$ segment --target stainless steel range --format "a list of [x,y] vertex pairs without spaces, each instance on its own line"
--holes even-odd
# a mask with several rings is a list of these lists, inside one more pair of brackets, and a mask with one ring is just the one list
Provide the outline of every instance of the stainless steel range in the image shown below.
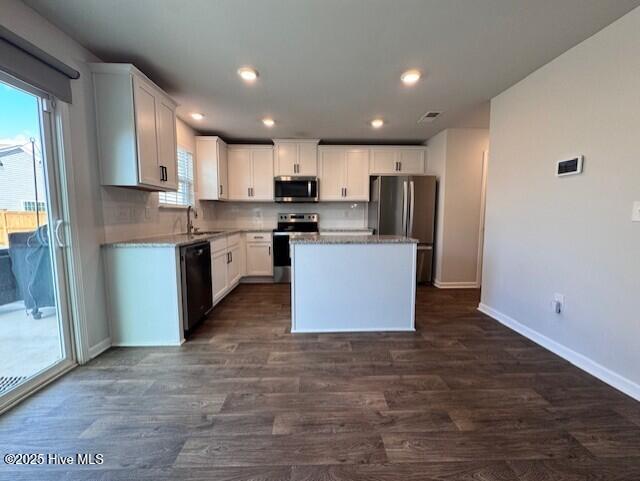
[[318,228],[319,215],[314,213],[308,214],[287,213],[278,215],[278,220],[277,227],[273,232],[273,246],[274,278],[275,282],[286,283],[291,282],[291,264],[289,238],[296,235],[320,232]]

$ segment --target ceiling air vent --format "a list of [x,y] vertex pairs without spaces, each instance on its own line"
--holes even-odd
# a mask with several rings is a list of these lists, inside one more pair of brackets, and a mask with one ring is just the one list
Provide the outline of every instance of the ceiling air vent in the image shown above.
[[435,111],[431,111],[427,112],[419,118],[418,123],[420,123],[433,122],[437,117],[441,115],[441,112]]

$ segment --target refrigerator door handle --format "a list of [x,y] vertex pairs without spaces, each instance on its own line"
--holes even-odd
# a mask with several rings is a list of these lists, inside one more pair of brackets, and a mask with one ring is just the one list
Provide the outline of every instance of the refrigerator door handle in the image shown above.
[[407,232],[407,236],[411,236],[413,232],[414,220],[414,215],[415,193],[415,188],[414,181],[410,181],[409,185],[410,189],[410,197],[409,216],[409,220]]
[[402,225],[403,235],[407,236],[408,218],[408,182],[404,180],[403,185],[403,210]]

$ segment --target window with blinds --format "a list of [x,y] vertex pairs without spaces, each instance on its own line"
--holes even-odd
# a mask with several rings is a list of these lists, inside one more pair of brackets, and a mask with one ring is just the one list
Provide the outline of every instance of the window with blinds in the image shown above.
[[185,206],[193,205],[194,201],[194,184],[193,157],[191,152],[178,148],[177,155],[177,165],[178,187],[177,192],[163,192],[159,193],[159,201],[161,205],[172,206]]

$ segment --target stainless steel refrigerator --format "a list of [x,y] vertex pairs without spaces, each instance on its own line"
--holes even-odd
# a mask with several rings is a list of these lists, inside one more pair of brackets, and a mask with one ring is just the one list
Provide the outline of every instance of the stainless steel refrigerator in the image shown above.
[[417,283],[428,283],[432,282],[434,233],[435,227],[437,181],[435,176],[379,176],[371,178],[369,212],[369,227],[374,230],[374,234],[407,236],[418,239],[417,264]]

